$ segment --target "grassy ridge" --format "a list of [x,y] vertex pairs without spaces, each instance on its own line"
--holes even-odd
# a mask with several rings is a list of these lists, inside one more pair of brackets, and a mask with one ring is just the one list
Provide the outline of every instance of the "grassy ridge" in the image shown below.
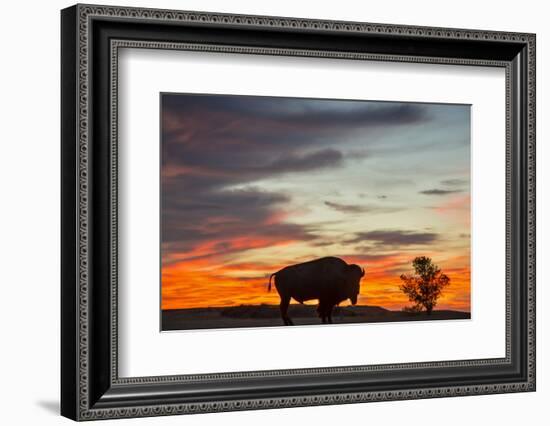
[[[245,305],[230,307],[218,307],[169,310],[162,311],[162,330],[175,330],[221,328],[257,327],[272,326],[281,326],[282,322],[278,305],[263,305]],[[333,312],[333,320],[334,324],[353,323],[386,322],[432,320],[470,319],[470,313],[466,312],[447,310],[435,310],[428,316],[425,312],[415,313],[389,310],[378,306],[361,305],[357,306],[336,307]],[[297,325],[315,325],[320,323],[316,310],[316,306],[292,304],[289,308],[289,315]]]

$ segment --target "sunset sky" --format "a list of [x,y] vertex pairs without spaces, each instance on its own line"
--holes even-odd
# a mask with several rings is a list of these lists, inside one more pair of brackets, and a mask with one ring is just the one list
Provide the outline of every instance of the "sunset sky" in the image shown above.
[[411,304],[399,289],[401,273],[412,272],[411,261],[415,256],[430,256],[452,280],[435,309],[470,310],[470,105],[458,105],[330,100],[220,95],[163,94],[161,99],[162,137],[161,193],[162,197],[162,309],[170,309],[264,303],[279,304],[277,291],[266,292],[268,276],[287,265],[325,256],[337,256],[366,268],[358,304],[400,309]]

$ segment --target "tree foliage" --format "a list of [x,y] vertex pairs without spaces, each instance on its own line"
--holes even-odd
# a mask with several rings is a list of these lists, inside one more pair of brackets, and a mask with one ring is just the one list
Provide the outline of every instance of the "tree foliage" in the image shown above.
[[441,294],[444,288],[450,284],[450,279],[447,275],[443,274],[437,265],[433,263],[431,258],[423,256],[415,258],[412,263],[415,273],[413,274],[402,274],[400,277],[403,283],[400,288],[408,297],[410,301],[415,303],[412,309],[419,309],[424,308],[429,316],[437,303],[437,300]]

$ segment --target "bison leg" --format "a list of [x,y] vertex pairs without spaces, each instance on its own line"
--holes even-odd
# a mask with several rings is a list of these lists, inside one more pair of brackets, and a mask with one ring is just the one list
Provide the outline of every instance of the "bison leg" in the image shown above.
[[326,305],[324,302],[320,301],[318,306],[317,309],[318,314],[321,319],[323,324],[326,324],[327,322],[327,312]]
[[289,316],[287,314],[290,301],[290,297],[288,296],[282,296],[281,294],[281,299],[280,306],[281,316],[284,322],[284,325],[293,325],[293,323]]
[[332,321],[332,313],[333,307],[331,306],[327,308],[327,312],[328,322],[330,324],[334,323]]

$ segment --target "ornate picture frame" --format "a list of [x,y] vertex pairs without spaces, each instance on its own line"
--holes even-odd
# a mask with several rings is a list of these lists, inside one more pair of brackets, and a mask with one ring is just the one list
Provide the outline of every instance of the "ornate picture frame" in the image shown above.
[[[88,5],[76,5],[61,11],[62,89],[61,151],[62,179],[61,387],[61,414],[74,420],[85,420],[242,410],[531,391],[535,390],[535,34],[517,33],[255,16]],[[180,50],[394,62],[486,66],[504,68],[506,75],[506,230],[506,329],[505,356],[501,358],[348,366],[141,377],[119,377],[118,334],[118,175],[117,125],[118,55],[120,48]]]

